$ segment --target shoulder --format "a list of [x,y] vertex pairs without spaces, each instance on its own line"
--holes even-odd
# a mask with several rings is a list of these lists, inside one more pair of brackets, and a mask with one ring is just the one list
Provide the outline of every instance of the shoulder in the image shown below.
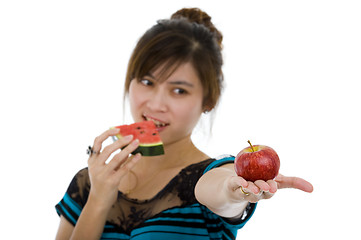
[[84,204],[85,204],[86,200],[87,200],[90,189],[90,181],[88,172],[88,168],[83,168],[76,173],[71,182],[67,190],[67,194],[68,194],[78,202]]
[[230,164],[234,163],[235,157],[233,155],[225,154],[223,155],[221,155],[213,159],[213,161],[209,163],[206,167],[203,172],[203,174],[211,170],[212,169],[223,166],[223,165]]
[[84,185],[90,182],[89,177],[88,170],[87,166],[86,168],[84,168],[78,171],[74,176],[72,180],[71,184],[82,185]]
[[88,172],[88,168],[83,168],[76,173],[73,178],[69,185],[67,190],[60,202],[55,206],[58,214],[64,216],[74,227],[80,214],[82,210],[86,203],[89,194],[90,188],[90,182]]
[[216,158],[210,158],[197,163],[192,164],[184,168],[178,175],[177,180],[182,179],[181,183],[182,182],[187,182],[192,183],[187,186],[191,185],[195,186],[196,182],[207,172],[212,169],[234,162],[234,157],[230,155],[223,155]]

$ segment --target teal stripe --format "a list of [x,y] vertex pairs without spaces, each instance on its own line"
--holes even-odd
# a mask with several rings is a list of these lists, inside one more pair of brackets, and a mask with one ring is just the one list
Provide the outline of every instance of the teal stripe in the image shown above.
[[167,233],[182,234],[182,235],[186,234],[187,235],[193,235],[208,236],[208,232],[206,229],[200,228],[196,228],[180,226],[172,226],[160,225],[157,225],[153,226],[148,226],[136,229],[133,230],[132,234],[133,236],[145,234],[144,233],[150,232],[155,233],[153,232],[160,233],[164,232]]
[[228,157],[227,157],[213,161],[212,163],[208,165],[206,169],[204,170],[203,174],[204,174],[210,170],[214,168],[222,165],[228,163],[233,163],[235,158],[232,156]]
[[[136,236],[132,237],[132,240],[139,240],[150,239],[154,239],[161,240],[159,239],[174,240],[183,240],[187,239],[198,240],[210,240],[209,235],[194,235],[183,233],[163,232],[147,232]],[[215,238],[221,240],[223,240],[220,238]]]
[[63,198],[64,201],[71,209],[77,216],[80,216],[80,214],[82,210],[82,208],[67,194],[69,193],[66,193]]
[[70,222],[71,220],[74,225],[76,224],[76,221],[68,211],[63,205],[60,201],[60,203],[58,205],[66,216],[68,219],[69,217]]
[[114,229],[114,226],[112,225],[105,225],[104,228],[107,229]]
[[101,239],[105,240],[108,239],[130,239],[130,238],[127,234],[119,233],[103,233],[101,237]]

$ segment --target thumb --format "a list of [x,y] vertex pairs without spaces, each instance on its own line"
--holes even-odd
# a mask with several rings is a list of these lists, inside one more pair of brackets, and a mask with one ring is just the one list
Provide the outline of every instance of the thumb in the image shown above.
[[309,192],[309,193],[313,192],[313,185],[309,182],[301,178],[297,177],[288,177],[281,174],[279,174],[276,178],[275,180],[277,183],[279,189],[286,188],[291,188],[298,189],[302,191]]
[[248,183],[244,178],[237,176],[231,176],[228,182],[228,189],[231,189],[229,190],[234,191],[240,188],[241,187],[246,188],[248,187]]

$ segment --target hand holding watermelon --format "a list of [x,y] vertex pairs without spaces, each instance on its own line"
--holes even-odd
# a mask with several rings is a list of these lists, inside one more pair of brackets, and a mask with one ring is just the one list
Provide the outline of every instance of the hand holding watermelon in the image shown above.
[[[91,155],[88,160],[88,164],[89,176],[91,184],[91,187],[89,195],[88,203],[94,203],[96,207],[105,208],[109,208],[113,204],[117,197],[118,193],[118,187],[121,180],[127,173],[129,169],[131,169],[141,157],[139,153],[131,157],[128,156],[139,146],[139,141],[131,135],[126,136],[107,146],[102,149],[102,145],[105,140],[119,133],[119,129],[111,129],[105,132],[96,138],[94,142],[93,149],[96,153]],[[109,160],[110,156],[122,147],[123,150],[116,154]]]

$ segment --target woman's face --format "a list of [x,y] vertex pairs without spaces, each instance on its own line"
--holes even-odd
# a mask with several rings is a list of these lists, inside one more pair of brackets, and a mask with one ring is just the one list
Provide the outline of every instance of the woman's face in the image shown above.
[[203,91],[201,83],[193,66],[189,62],[179,66],[167,79],[160,81],[160,68],[154,71],[145,76],[141,79],[133,79],[130,84],[129,93],[130,106],[132,115],[135,122],[146,120],[150,120],[154,122],[165,145],[181,140],[190,136],[200,117],[203,110],[202,107]]

